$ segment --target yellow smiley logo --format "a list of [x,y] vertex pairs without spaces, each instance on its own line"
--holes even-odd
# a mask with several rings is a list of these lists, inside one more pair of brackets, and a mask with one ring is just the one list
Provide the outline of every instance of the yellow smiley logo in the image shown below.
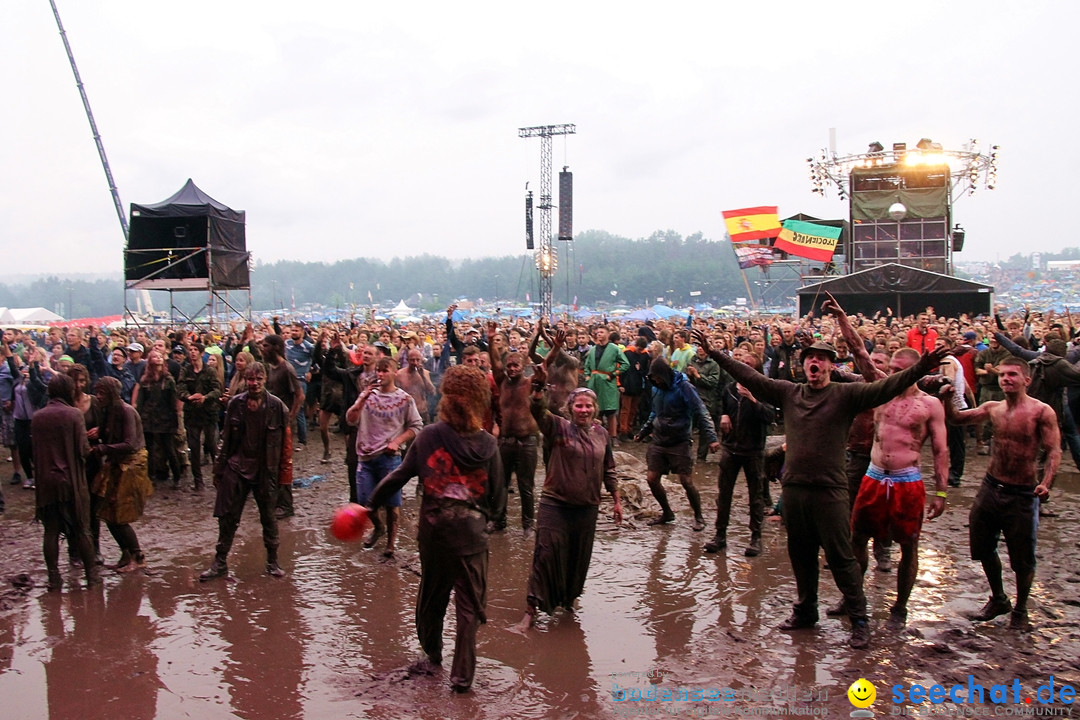
[[864,678],[860,678],[851,685],[847,691],[847,695],[852,705],[857,708],[867,708],[875,702],[876,698],[876,689],[874,685]]

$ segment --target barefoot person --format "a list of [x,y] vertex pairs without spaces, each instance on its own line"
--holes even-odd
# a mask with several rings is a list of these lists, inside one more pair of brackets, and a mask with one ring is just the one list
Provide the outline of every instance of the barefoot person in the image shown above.
[[[864,575],[869,564],[867,544],[871,537],[877,540],[890,539],[900,544],[901,556],[897,571],[897,600],[890,610],[889,629],[899,631],[906,625],[907,603],[918,573],[918,542],[923,519],[923,509],[926,493],[919,464],[922,446],[929,437],[932,446],[935,489],[927,506],[926,519],[934,519],[944,512],[949,460],[944,410],[940,402],[913,385],[905,389],[898,397],[875,409],[874,438],[869,465],[855,500],[851,521],[853,551]],[[891,373],[900,373],[919,362],[919,354],[910,348],[902,348],[892,356],[889,366]]]
[[[1019,358],[1007,358],[997,366],[999,386],[1005,395],[1005,401],[992,401],[970,410],[958,411],[952,406],[949,387],[942,391],[949,420],[954,423],[975,424],[989,420],[992,424],[994,440],[987,472],[970,511],[969,528],[971,558],[981,562],[992,595],[981,611],[970,616],[971,620],[984,621],[1011,612],[1010,628],[1029,630],[1027,602],[1036,569],[1036,536],[1040,501],[1047,498],[1061,459],[1060,435],[1055,414],[1050,406],[1027,395],[1026,389],[1031,382],[1029,365]],[[1008,547],[1010,563],[1016,577],[1017,598],[1014,608],[1004,590],[1001,563],[997,548],[1002,533]],[[1046,454],[1042,481],[1038,482],[1037,462],[1041,448]]]
[[597,399],[592,389],[580,388],[572,392],[568,401],[570,421],[553,414],[547,407],[546,373],[537,365],[532,381],[531,412],[544,435],[552,437],[553,449],[548,465],[540,500],[536,542],[531,573],[528,583],[526,615],[515,629],[522,631],[533,625],[537,611],[550,613],[557,607],[569,608],[583,590],[591,559],[602,484],[614,498],[614,521],[621,524],[622,508],[615,477],[615,465],[607,431],[597,420],[598,410]]
[[101,457],[100,470],[95,478],[89,478],[91,492],[101,498],[98,513],[121,550],[121,559],[110,568],[125,574],[145,566],[137,535],[130,525],[142,516],[146,500],[154,491],[148,475],[147,456],[141,421],[135,409],[121,400],[122,386],[118,379],[106,376],[97,381],[94,392],[102,414],[98,426],[88,431],[88,438],[92,443],[91,452]]
[[439,421],[422,429],[397,469],[385,476],[370,493],[369,508],[384,506],[413,477],[419,477],[423,490],[418,522],[418,546],[421,564],[421,576],[416,608],[417,634],[426,659],[414,666],[418,671],[434,673],[434,666],[441,665],[443,625],[450,594],[454,590],[457,630],[450,681],[454,692],[468,692],[474,679],[476,660],[476,635],[479,625],[485,622],[488,543],[485,526],[505,504],[506,498],[496,438],[482,429],[483,421],[491,402],[488,379],[478,367],[454,366],[447,370],[441,384],[442,397],[438,409]]
[[88,586],[101,583],[90,533],[90,502],[84,459],[89,451],[83,415],[74,405],[75,384],[70,377],[57,373],[49,382],[47,390],[49,401],[46,407],[36,412],[32,420],[34,464],[37,475],[35,487],[36,517],[44,526],[43,553],[48,572],[48,590],[60,590],[62,583],[58,562],[59,536],[62,532],[76,548],[83,565]]

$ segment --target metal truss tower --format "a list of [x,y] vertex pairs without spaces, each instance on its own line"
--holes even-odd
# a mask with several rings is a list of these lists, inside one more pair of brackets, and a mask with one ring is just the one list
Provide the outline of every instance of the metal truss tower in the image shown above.
[[535,251],[535,264],[540,276],[541,314],[545,317],[551,316],[553,299],[553,279],[558,267],[557,253],[552,243],[552,195],[553,189],[552,136],[576,134],[576,127],[572,124],[553,125],[518,128],[519,138],[541,137],[541,172],[539,206],[539,228],[537,249]]

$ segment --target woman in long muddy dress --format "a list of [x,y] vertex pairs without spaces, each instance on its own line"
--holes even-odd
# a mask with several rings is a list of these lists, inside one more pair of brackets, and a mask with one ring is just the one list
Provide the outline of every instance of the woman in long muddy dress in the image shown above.
[[130,524],[141,517],[147,498],[154,492],[147,470],[147,455],[140,417],[133,407],[122,401],[120,380],[110,377],[98,379],[94,392],[101,412],[100,424],[88,432],[89,440],[97,442],[91,446],[92,454],[100,458],[100,470],[94,478],[89,478],[91,493],[99,498],[98,516],[105,520],[109,530],[122,552],[120,560],[110,568],[122,573],[130,572],[146,565],[137,536]]
[[598,408],[595,394],[589,389],[579,388],[571,392],[567,402],[568,420],[554,414],[547,407],[546,375],[541,365],[533,377],[531,411],[545,437],[552,437],[552,448],[539,504],[536,541],[532,568],[527,588],[527,608],[525,616],[515,629],[523,631],[532,625],[539,610],[549,614],[557,607],[570,608],[575,599],[581,595],[590,564],[600,501],[601,485],[613,496],[615,523],[622,523],[622,509],[614,472],[615,467],[608,433],[597,420]]

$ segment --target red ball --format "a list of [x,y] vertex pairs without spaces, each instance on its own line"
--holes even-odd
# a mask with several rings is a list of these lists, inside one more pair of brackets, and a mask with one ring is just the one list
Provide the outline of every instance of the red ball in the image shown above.
[[362,538],[369,523],[368,510],[359,504],[350,503],[338,508],[334,513],[331,525],[331,532],[336,539],[347,542],[356,541]]

